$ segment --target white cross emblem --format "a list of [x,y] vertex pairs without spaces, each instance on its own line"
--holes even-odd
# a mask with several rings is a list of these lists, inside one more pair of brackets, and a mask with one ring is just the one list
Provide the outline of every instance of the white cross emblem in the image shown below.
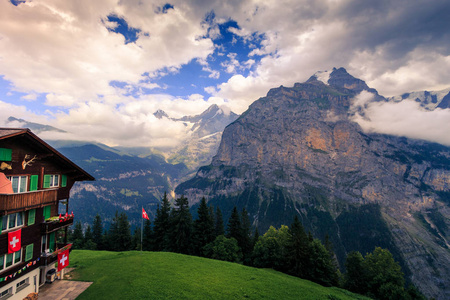
[[62,266],[65,266],[66,262],[66,260],[69,258],[65,255],[63,255],[59,262],[60,262]]
[[10,242],[10,246],[11,244],[13,248],[15,248],[17,243],[20,241],[15,235],[11,241]]

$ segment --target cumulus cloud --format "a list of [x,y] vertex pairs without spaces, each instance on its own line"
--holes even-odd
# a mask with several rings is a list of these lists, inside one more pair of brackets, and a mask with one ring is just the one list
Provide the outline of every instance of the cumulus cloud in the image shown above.
[[[8,1],[0,1],[0,76],[11,84],[11,91],[26,93],[21,98],[29,104],[45,99],[43,105],[49,110],[46,116],[36,115],[23,106],[0,102],[7,111],[0,112],[7,118],[13,110],[16,116],[36,122],[46,123],[73,133],[75,139],[77,134],[112,144],[168,145],[184,138],[184,131],[173,124],[154,119],[152,113],[161,108],[174,117],[199,113],[212,104],[227,104],[234,112],[243,113],[254,100],[265,95],[270,88],[302,82],[317,71],[343,66],[354,76],[362,79],[385,96],[392,96],[415,90],[440,90],[450,86],[450,19],[447,15],[450,10],[450,2],[445,0],[391,1],[277,0],[259,1],[247,0],[213,1],[176,0],[169,2],[174,8],[163,10],[166,1],[111,0],[81,1],[68,0],[64,1],[42,0],[26,2],[15,6]],[[198,61],[207,77],[218,80],[222,77],[227,80],[204,88],[212,96],[206,100],[201,94],[181,97],[159,94],[148,95],[148,91],[161,93],[167,87],[154,81],[170,74],[175,74],[192,61]],[[256,47],[244,59],[213,43],[222,36],[218,25],[234,20],[239,28],[230,27],[228,31]],[[367,130],[389,130],[382,126],[382,110],[386,109],[386,118],[399,107],[365,101],[356,115]],[[130,28],[136,29],[137,39],[132,43],[115,29],[120,25],[107,19],[112,15],[124,20]],[[435,111],[436,117],[413,113],[414,105],[409,104],[410,115],[433,123],[447,113]],[[227,57],[220,71],[212,68],[208,61],[212,55]],[[215,16],[215,22],[205,22],[205,16]],[[388,119],[406,130],[406,126],[397,123],[399,118]],[[143,137],[134,140],[129,134]],[[362,101],[371,95],[360,95]]]
[[374,97],[369,93],[364,91],[355,98],[352,107],[354,113],[352,120],[358,123],[365,132],[374,132],[411,138],[435,142],[450,146],[450,135],[447,133],[450,132],[450,109],[436,109],[432,111],[425,110],[420,107],[420,103],[413,101],[389,102],[370,102]]

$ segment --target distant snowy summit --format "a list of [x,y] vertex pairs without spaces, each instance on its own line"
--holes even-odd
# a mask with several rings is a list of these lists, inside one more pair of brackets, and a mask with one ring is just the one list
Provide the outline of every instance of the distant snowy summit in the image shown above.
[[450,108],[450,88],[439,91],[418,91],[409,93],[405,93],[401,95],[388,98],[388,101],[398,102],[405,101],[414,101],[420,103],[420,106],[427,110],[434,110],[437,108],[445,109]]
[[375,89],[370,89],[363,80],[356,78],[351,75],[343,68],[334,68],[331,70],[317,72],[309,78],[307,82],[318,81],[330,86],[350,89],[357,92],[360,92],[364,90],[373,93],[377,95],[375,101],[379,101],[381,100],[389,102],[414,101],[420,103],[420,106],[427,110],[434,110],[437,108],[445,109],[450,108],[450,88],[439,91],[419,91],[407,93],[397,96],[385,98],[379,95]]

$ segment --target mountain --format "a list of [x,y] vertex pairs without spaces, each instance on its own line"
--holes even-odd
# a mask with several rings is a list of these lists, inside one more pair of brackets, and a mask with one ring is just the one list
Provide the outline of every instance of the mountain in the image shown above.
[[140,157],[124,154],[119,154],[117,150],[104,145],[85,144],[87,145],[57,148],[60,152],[96,178],[95,182],[86,182],[78,183],[72,188],[69,203],[70,209],[74,211],[77,217],[77,221],[90,224],[97,213],[101,216],[104,223],[109,225],[116,211],[126,211],[132,227],[140,225],[142,206],[152,216],[164,193],[173,190],[173,180],[187,172],[186,166],[182,164],[173,165],[166,162],[164,157],[153,154],[146,157]]
[[433,110],[437,108],[445,109],[450,108],[450,88],[439,91],[422,91],[407,93],[401,95],[388,98],[388,101],[398,102],[403,101],[414,101],[420,103],[421,107],[427,110]]
[[185,194],[193,205],[204,197],[213,205],[221,208],[226,220],[235,205],[239,209],[246,208],[253,223],[262,233],[271,225],[291,224],[294,216],[298,216],[306,228],[316,236],[323,239],[329,235],[342,268],[348,252],[355,250],[365,253],[370,252],[377,246],[389,249],[413,283],[419,287],[427,296],[442,299],[450,299],[450,253],[449,249],[450,207],[450,148],[442,145],[399,137],[363,132],[360,126],[352,121],[354,98],[364,91],[374,93],[374,101],[388,101],[363,81],[352,76],[342,67],[328,72],[317,73],[304,83],[297,83],[292,87],[282,87],[271,89],[266,96],[257,100],[235,121],[225,128],[217,154],[210,165],[200,168],[193,178],[179,185],[175,191],[178,195]]
[[180,146],[170,151],[167,157],[168,162],[173,163],[183,163],[192,171],[191,176],[195,174],[199,166],[206,165],[210,163],[218,148],[224,128],[238,118],[238,115],[231,111],[227,106],[220,106],[213,104],[201,114],[193,116],[185,116],[181,118],[172,120],[184,123],[188,129],[189,138]]
[[[16,118],[11,116],[7,120],[7,124],[9,127],[10,123],[11,127],[18,127],[27,128],[31,129],[34,133],[38,134],[44,131],[46,131],[65,132],[66,131],[53,127],[54,126],[39,124],[40,123],[29,122],[25,120]],[[11,124],[12,123],[14,123],[16,124],[12,124]]]

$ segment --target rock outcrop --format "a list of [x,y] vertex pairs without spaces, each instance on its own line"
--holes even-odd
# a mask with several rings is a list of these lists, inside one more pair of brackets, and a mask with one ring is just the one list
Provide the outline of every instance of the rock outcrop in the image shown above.
[[203,197],[215,206],[220,206],[226,217],[235,205],[239,208],[246,207],[255,226],[264,231],[270,225],[291,224],[294,215],[298,215],[307,229],[311,230],[318,238],[329,234],[342,267],[347,252],[354,250],[369,252],[376,246],[388,248],[401,263],[404,270],[410,278],[426,295],[444,299],[450,298],[450,253],[449,248],[450,208],[450,148],[442,145],[399,137],[364,133],[357,123],[352,122],[354,98],[362,92],[374,94],[373,101],[388,101],[362,81],[353,77],[341,68],[327,74],[314,75],[305,83],[298,83],[289,88],[283,86],[270,90],[266,96],[254,102],[246,112],[224,130],[217,154],[210,165],[199,169],[194,178],[179,185],[176,190],[176,194],[185,194],[193,205]]

